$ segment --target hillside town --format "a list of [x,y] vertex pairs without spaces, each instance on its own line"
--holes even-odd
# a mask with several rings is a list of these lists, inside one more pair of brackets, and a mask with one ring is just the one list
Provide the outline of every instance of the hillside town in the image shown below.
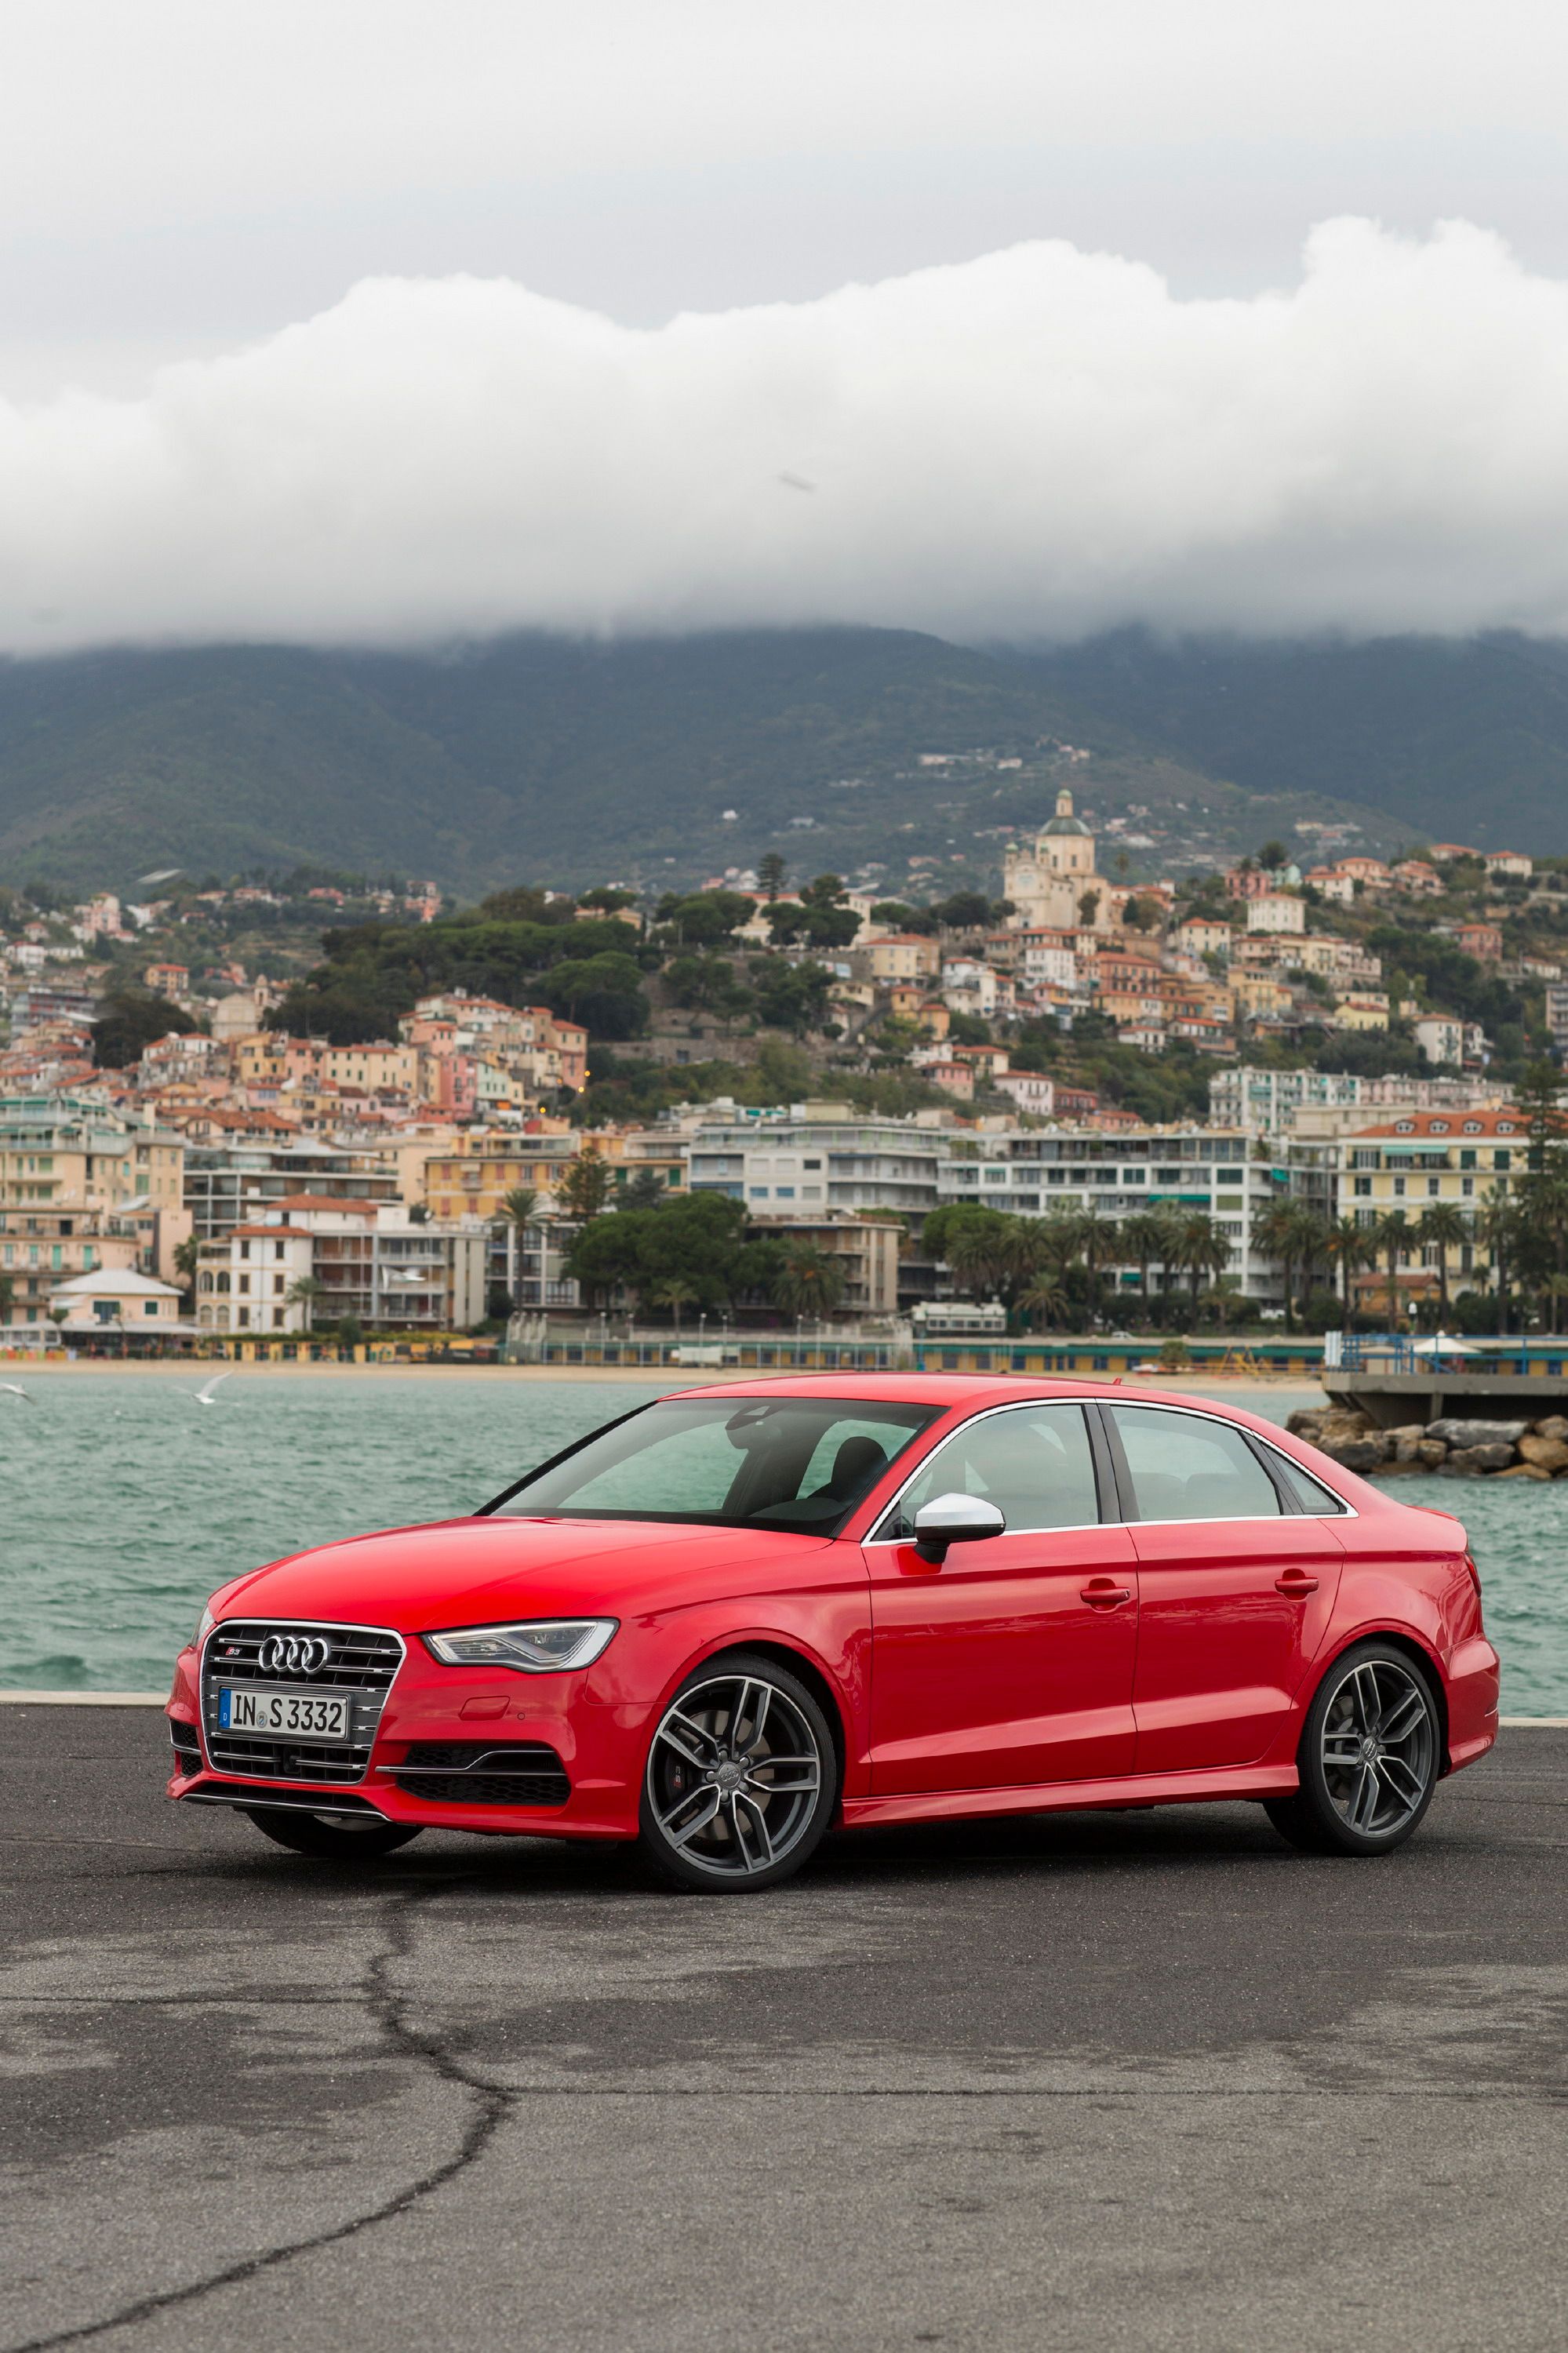
[[615,883],[577,895],[523,887],[459,911],[433,883],[147,878],[135,900],[105,891],[69,906],[35,887],[0,892],[0,1346],[146,1352],[522,1335],[592,1324],[936,1332],[1345,1328],[1557,1328],[1568,1208],[1529,1198],[1559,1175],[1553,1064],[1568,1047],[1568,862],[1433,842],[1389,862],[1355,851],[1325,823],[1208,874],[1135,880],[1126,818],[1099,839],[1065,784],[1044,824],[1005,843],[1001,893],[894,901],[831,875],[794,882],[780,855],[660,899]]

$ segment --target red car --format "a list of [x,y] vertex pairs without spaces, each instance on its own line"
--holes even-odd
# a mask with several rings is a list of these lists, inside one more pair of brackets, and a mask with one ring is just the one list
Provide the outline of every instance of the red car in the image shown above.
[[630,1841],[671,1882],[712,1891],[760,1889],[797,1872],[829,1828],[1043,1810],[1254,1799],[1296,1846],[1353,1856],[1386,1852],[1415,1830],[1441,1776],[1481,1757],[1496,1737],[1499,1675],[1463,1528],[1447,1514],[1405,1505],[1245,1411],[1101,1383],[900,1376],[778,1379],[690,1391],[638,1408],[531,1472],[473,1516],[320,1546],[220,1587],[177,1665],[170,1704],[175,1799],[240,1808],[272,1840],[312,1855],[382,1855],[429,1828]]

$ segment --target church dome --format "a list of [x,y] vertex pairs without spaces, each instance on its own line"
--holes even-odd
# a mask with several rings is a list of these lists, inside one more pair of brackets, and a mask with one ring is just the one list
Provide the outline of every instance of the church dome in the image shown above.
[[1044,835],[1053,837],[1072,836],[1089,839],[1090,828],[1074,814],[1072,795],[1070,789],[1063,788],[1057,795],[1056,814],[1043,828]]

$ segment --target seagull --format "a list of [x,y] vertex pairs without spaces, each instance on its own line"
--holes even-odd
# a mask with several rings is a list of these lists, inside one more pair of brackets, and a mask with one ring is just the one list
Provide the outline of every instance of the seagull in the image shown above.
[[222,1382],[230,1377],[230,1372],[227,1370],[211,1377],[198,1390],[189,1393],[199,1405],[211,1406],[216,1402],[214,1392]]
[[11,1394],[28,1401],[32,1401],[29,1394],[21,1385],[12,1382],[0,1382],[0,1393]]

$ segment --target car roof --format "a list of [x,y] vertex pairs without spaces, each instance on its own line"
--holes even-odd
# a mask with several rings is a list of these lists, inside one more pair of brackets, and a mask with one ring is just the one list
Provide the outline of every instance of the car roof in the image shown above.
[[891,1372],[764,1376],[697,1385],[665,1394],[672,1397],[788,1396],[853,1402],[911,1403],[954,1409],[998,1403],[1101,1397],[1111,1399],[1150,1401],[1229,1415],[1253,1424],[1257,1419],[1244,1409],[1206,1398],[1129,1384],[1120,1379]]

